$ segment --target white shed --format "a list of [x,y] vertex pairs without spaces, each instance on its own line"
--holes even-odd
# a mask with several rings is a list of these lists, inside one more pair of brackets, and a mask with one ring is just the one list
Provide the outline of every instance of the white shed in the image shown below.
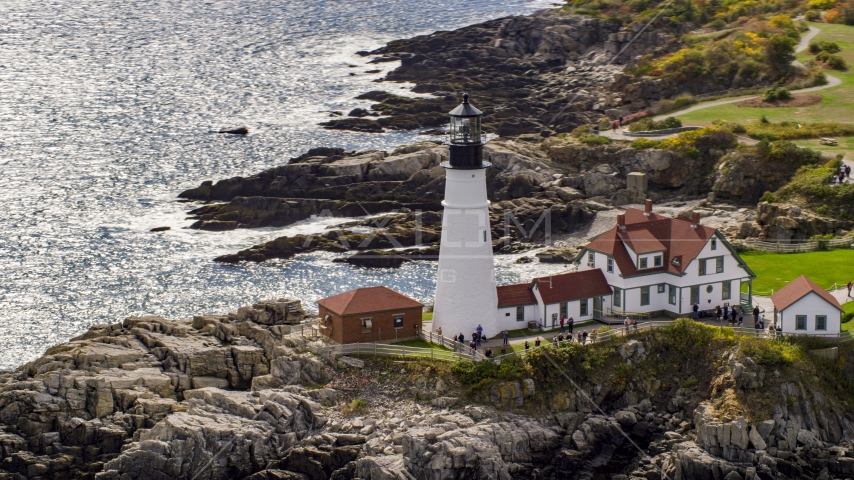
[[774,317],[776,325],[781,328],[783,333],[821,335],[836,335],[840,333],[842,308],[838,301],[828,292],[804,276],[800,276],[772,295],[771,299],[775,307]]

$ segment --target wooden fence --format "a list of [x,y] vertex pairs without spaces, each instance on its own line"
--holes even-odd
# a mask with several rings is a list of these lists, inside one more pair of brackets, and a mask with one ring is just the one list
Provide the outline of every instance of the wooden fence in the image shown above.
[[734,246],[749,250],[756,250],[775,253],[788,253],[809,252],[826,249],[846,248],[850,248],[854,242],[854,238],[843,238],[839,239],[790,243],[770,242],[758,240],[736,240],[732,242]]

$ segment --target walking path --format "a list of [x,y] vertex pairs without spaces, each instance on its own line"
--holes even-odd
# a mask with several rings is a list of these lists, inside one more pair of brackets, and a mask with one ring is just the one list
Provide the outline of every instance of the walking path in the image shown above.
[[[750,95],[719,100],[698,104],[683,110],[660,115],[654,117],[654,121],[659,121],[669,116],[677,116],[703,109],[721,105],[729,104],[760,97],[758,95]],[[835,87],[841,84],[842,80],[836,77],[826,74],[828,83],[824,85],[796,90],[794,91],[798,93],[806,93]],[[808,48],[810,40],[816,36],[822,30],[811,25],[807,34],[802,37],[796,49],[796,53],[806,50]],[[792,65],[804,67],[799,61],[795,60]]]

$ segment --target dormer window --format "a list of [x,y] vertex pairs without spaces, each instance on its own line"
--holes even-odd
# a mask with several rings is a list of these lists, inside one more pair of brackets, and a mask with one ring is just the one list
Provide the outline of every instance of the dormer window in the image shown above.
[[674,257],[670,263],[674,266],[679,267],[681,264],[678,257]]
[[639,267],[640,269],[644,269],[648,268],[648,259],[646,258],[641,258],[639,261]]
[[663,265],[663,257],[662,255],[658,255],[654,257],[654,265],[655,267],[659,267]]
[[712,238],[711,241],[711,250],[716,250],[717,244],[717,240],[716,238]]

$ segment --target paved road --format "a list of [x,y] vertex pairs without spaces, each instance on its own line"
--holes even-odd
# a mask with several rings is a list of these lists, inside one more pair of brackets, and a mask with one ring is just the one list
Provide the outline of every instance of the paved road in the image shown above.
[[[703,109],[721,105],[736,103],[745,100],[760,97],[757,95],[749,95],[701,103],[677,112],[672,112],[654,117],[654,120],[659,121],[669,116],[677,116]],[[836,77],[826,74],[828,84],[824,85],[795,90],[798,93],[806,93],[835,87],[841,84],[842,80]],[[810,31],[802,37],[798,45],[796,52],[800,52],[807,49],[809,44],[810,40],[820,33],[820,28],[809,26]],[[800,62],[796,61],[792,63],[797,66],[803,66]]]

